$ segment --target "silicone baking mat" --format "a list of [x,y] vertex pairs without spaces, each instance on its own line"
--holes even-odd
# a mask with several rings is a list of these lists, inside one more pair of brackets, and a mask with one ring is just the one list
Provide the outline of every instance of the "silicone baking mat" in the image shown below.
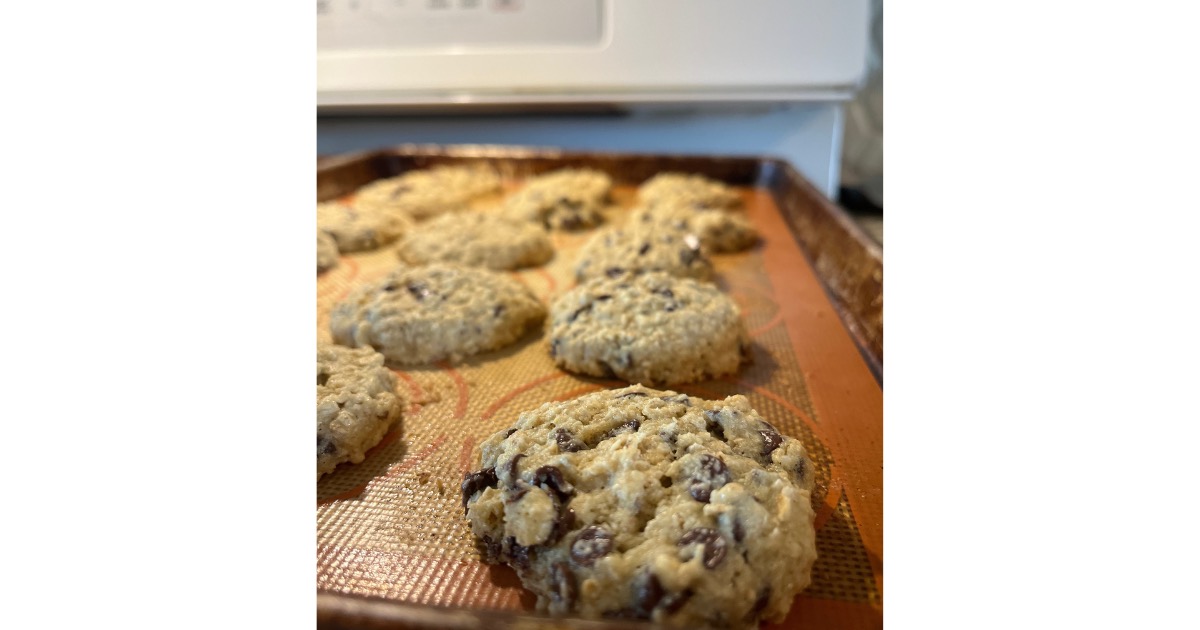
[[[480,562],[462,508],[459,488],[463,474],[473,469],[479,443],[494,432],[509,427],[520,413],[539,405],[626,383],[576,376],[555,368],[540,330],[506,349],[477,356],[461,364],[393,369],[408,406],[402,419],[360,465],[342,465],[317,483],[317,586],[320,593],[373,597],[399,602],[481,610],[532,611],[535,598],[523,589],[513,571]],[[739,304],[753,340],[753,359],[736,376],[669,388],[710,399],[744,393],[763,416],[784,433],[801,439],[814,462],[818,482],[812,499],[816,513],[818,559],[813,569],[813,583],[795,602],[783,628],[881,627],[882,619],[882,393],[793,237],[768,189],[743,187],[744,211],[763,236],[759,245],[746,252],[713,256],[719,286]],[[341,256],[338,265],[317,278],[317,338],[329,341],[328,313],[353,287],[386,274],[399,263],[393,249]],[[572,269],[577,249],[594,231],[553,234],[556,257],[544,267],[510,272],[546,302],[575,284]],[[621,222],[634,202],[636,187],[616,186],[609,222]],[[475,204],[484,212],[499,196]]]

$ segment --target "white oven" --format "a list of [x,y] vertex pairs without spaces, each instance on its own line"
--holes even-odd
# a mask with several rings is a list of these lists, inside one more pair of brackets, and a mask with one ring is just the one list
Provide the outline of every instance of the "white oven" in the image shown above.
[[534,145],[583,150],[772,155],[787,159],[830,196],[837,189],[843,103],[861,82],[868,52],[868,0],[318,0],[317,59],[318,152],[333,153],[405,143]]

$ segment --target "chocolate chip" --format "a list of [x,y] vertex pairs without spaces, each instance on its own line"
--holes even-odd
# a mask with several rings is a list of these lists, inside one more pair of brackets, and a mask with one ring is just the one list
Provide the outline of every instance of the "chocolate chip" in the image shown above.
[[688,266],[692,265],[693,263],[701,258],[700,254],[697,250],[689,249],[682,249],[680,252],[680,260],[683,265]]
[[568,431],[564,428],[560,428],[555,431],[555,440],[560,451],[567,452],[576,452],[587,449],[586,445],[577,439]]
[[514,485],[518,478],[518,461],[526,455],[518,453],[509,461],[507,471],[510,481],[510,485]]
[[675,296],[672,290],[667,288],[653,290],[652,292],[654,293],[673,300]]
[[550,571],[550,576],[552,584],[551,598],[559,603],[563,606],[569,608],[573,605],[576,597],[576,592],[575,577],[569,566],[564,562],[559,562],[552,565]]
[[783,438],[778,432],[768,427],[766,430],[760,430],[759,433],[763,440],[763,444],[760,456],[767,457],[783,443]]
[[746,621],[750,622],[753,621],[765,610],[769,603],[772,592],[771,586],[766,586],[757,598],[753,607],[746,617]]
[[504,313],[506,309],[506,305],[496,305],[492,311],[493,317],[500,317]]
[[683,547],[693,544],[699,544],[704,545],[703,565],[708,569],[715,569],[722,561],[726,555],[728,545],[723,536],[718,531],[707,528],[696,528],[686,532],[676,545]]
[[666,615],[671,615],[675,613],[687,603],[693,595],[693,592],[690,588],[680,593],[675,593],[669,594],[661,600],[659,607],[663,609]]
[[722,441],[726,441],[723,426],[718,422],[719,412],[713,410],[705,411],[706,423],[706,430],[715,437]]
[[796,466],[796,472],[798,477],[800,481],[803,481],[807,473],[808,468],[808,464],[806,459],[802,457],[799,460]]
[[556,338],[552,340],[550,347],[550,354],[552,358],[557,358],[559,353],[560,349],[561,340]]
[[639,256],[645,255],[649,251],[651,247],[650,243],[646,242],[639,248],[638,253]]
[[318,455],[325,454],[331,454],[337,451],[336,445],[333,441],[318,435],[317,442],[317,449]]
[[632,419],[616,427],[609,431],[601,438],[600,442],[615,437],[620,434],[636,432],[640,429],[640,420]]
[[665,475],[661,476],[659,481],[661,486],[665,488],[669,488],[673,485],[673,481],[671,477]]
[[600,527],[594,525],[585,528],[580,532],[572,544],[570,550],[570,556],[576,563],[582,566],[590,566],[599,558],[611,552],[613,535]]
[[569,315],[568,320],[568,324],[576,321],[577,317],[585,312],[589,312],[592,308],[592,304],[590,303],[577,309]]
[[463,506],[466,510],[469,498],[481,491],[487,488],[495,488],[498,484],[498,479],[494,467],[490,467],[485,469],[465,475],[464,480],[461,485],[461,489],[463,496]]
[[640,618],[648,618],[666,593],[657,577],[647,569],[642,571],[634,580],[633,587],[634,609]]
[[672,301],[667,304],[664,308],[664,312],[673,312],[678,309],[679,305],[677,302]]
[[505,438],[511,437],[517,430],[515,427],[507,430],[506,435],[505,433]]
[[732,477],[724,463],[718,458],[704,453],[699,459],[699,465],[694,477],[690,480],[689,494],[696,500],[706,504],[710,500],[711,492],[718,489],[731,481]]
[[431,294],[427,286],[422,283],[410,283],[406,288],[413,297],[419,301],[422,301]]
[[574,528],[576,521],[576,516],[574,510],[569,507],[560,510],[557,516],[548,539],[543,543],[547,545],[554,545],[564,536]]
[[661,397],[660,399],[666,402],[673,402],[680,403],[688,407],[691,406],[689,397],[685,394],[678,394],[674,396]]
[[616,398],[622,398],[645,397],[649,396],[645,392],[634,391],[628,392],[615,397]]
[[594,297],[594,301],[604,301],[612,299],[612,295],[606,294],[602,294]]
[[744,527],[740,519],[735,516],[733,518],[732,531],[735,541],[740,543],[744,540],[745,534]]
[[390,283],[383,286],[382,290],[386,292],[391,292],[397,289],[399,287],[393,283]]
[[317,374],[317,386],[325,386],[330,376],[330,375],[322,372]]
[[532,483],[536,486],[540,487],[550,493],[563,503],[574,493],[574,489],[573,485],[566,481],[562,474],[561,470],[554,466],[547,465],[539,468],[534,472]]
[[483,535],[477,545],[484,557],[484,560],[490,563],[498,563],[504,561],[502,544],[489,536]]
[[529,569],[530,565],[530,547],[526,547],[518,544],[514,537],[509,537],[504,540],[502,553],[505,561],[512,563],[518,569],[524,571]]
[[625,273],[626,270],[624,268],[616,267],[611,267],[605,270],[605,274],[610,278],[615,278]]

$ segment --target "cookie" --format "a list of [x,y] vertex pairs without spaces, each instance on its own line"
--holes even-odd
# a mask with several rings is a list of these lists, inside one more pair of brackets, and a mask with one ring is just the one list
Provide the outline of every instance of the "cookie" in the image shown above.
[[607,204],[612,185],[611,178],[602,172],[590,169],[561,169],[553,172],[534,177],[520,190],[507,199],[502,210],[503,214],[512,220],[533,222],[552,230],[577,230],[593,227],[603,222],[604,218],[601,211]]
[[336,201],[317,204],[317,228],[332,237],[341,253],[348,253],[375,249],[394,241],[412,226],[412,222],[403,213],[360,208],[355,205]]
[[551,357],[559,367],[573,372],[601,377],[615,377],[633,383],[680,384],[735,373],[748,355],[749,339],[738,305],[711,284],[670,276],[660,271],[645,274],[592,279],[559,296],[551,306],[548,339]]
[[755,627],[760,620],[783,621],[796,595],[808,585],[816,553],[812,493],[814,470],[801,442],[780,433],[753,410],[744,395],[714,401],[637,386],[588,394],[565,402],[543,404],[482,443],[475,472],[467,473],[461,486],[466,516],[485,562],[509,564],[537,598],[539,611],[595,618],[638,618],[676,626]]
[[337,264],[339,254],[336,241],[326,233],[319,231],[317,233],[317,270],[318,274],[331,268]]
[[397,252],[403,260],[415,264],[446,262],[503,270],[540,265],[548,261],[553,255],[553,247],[545,230],[536,224],[525,222],[514,222],[492,214],[468,212],[443,215],[424,223],[401,239]]
[[754,245],[758,239],[758,233],[745,215],[703,205],[676,201],[665,201],[655,205],[635,208],[628,220],[632,223],[663,226],[694,234],[709,251],[722,253],[741,251]]
[[545,308],[525,286],[510,276],[485,269],[437,263],[419,267],[402,267],[383,278],[359,287],[332,309],[330,316],[331,333],[335,342],[352,347],[371,346],[392,362],[406,365],[431,363],[443,360],[456,362],[466,357],[510,345],[544,320]]
[[620,228],[609,228],[599,231],[580,249],[575,268],[576,278],[581,281],[596,277],[613,277],[627,273],[638,273],[650,271],[663,271],[676,276],[707,280],[712,277],[713,269],[705,248],[696,235],[659,225],[644,225],[634,222]]
[[337,465],[344,462],[360,463],[364,460],[366,451],[380,442],[390,426],[401,416],[401,399],[395,394],[396,376],[384,366],[384,356],[368,348],[354,349],[319,342],[317,350],[317,478],[334,470]]
[[696,203],[715,208],[737,208],[741,203],[741,199],[736,190],[724,184],[701,175],[672,172],[666,172],[657,175],[643,183],[638,190],[638,199],[646,204],[651,205],[666,201]]
[[354,203],[363,208],[400,211],[420,220],[448,212],[464,210],[473,199],[500,190],[500,177],[490,168],[482,166],[438,166],[427,169],[411,171],[399,176],[378,180],[358,190],[354,197]]

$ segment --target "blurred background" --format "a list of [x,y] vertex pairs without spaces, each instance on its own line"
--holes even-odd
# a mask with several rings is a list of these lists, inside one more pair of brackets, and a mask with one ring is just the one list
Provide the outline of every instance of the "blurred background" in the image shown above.
[[882,0],[461,0],[318,0],[318,154],[322,156],[400,144],[505,144],[582,150],[772,156],[788,160],[825,194],[851,212],[868,233],[882,244],[883,173],[882,168]]

